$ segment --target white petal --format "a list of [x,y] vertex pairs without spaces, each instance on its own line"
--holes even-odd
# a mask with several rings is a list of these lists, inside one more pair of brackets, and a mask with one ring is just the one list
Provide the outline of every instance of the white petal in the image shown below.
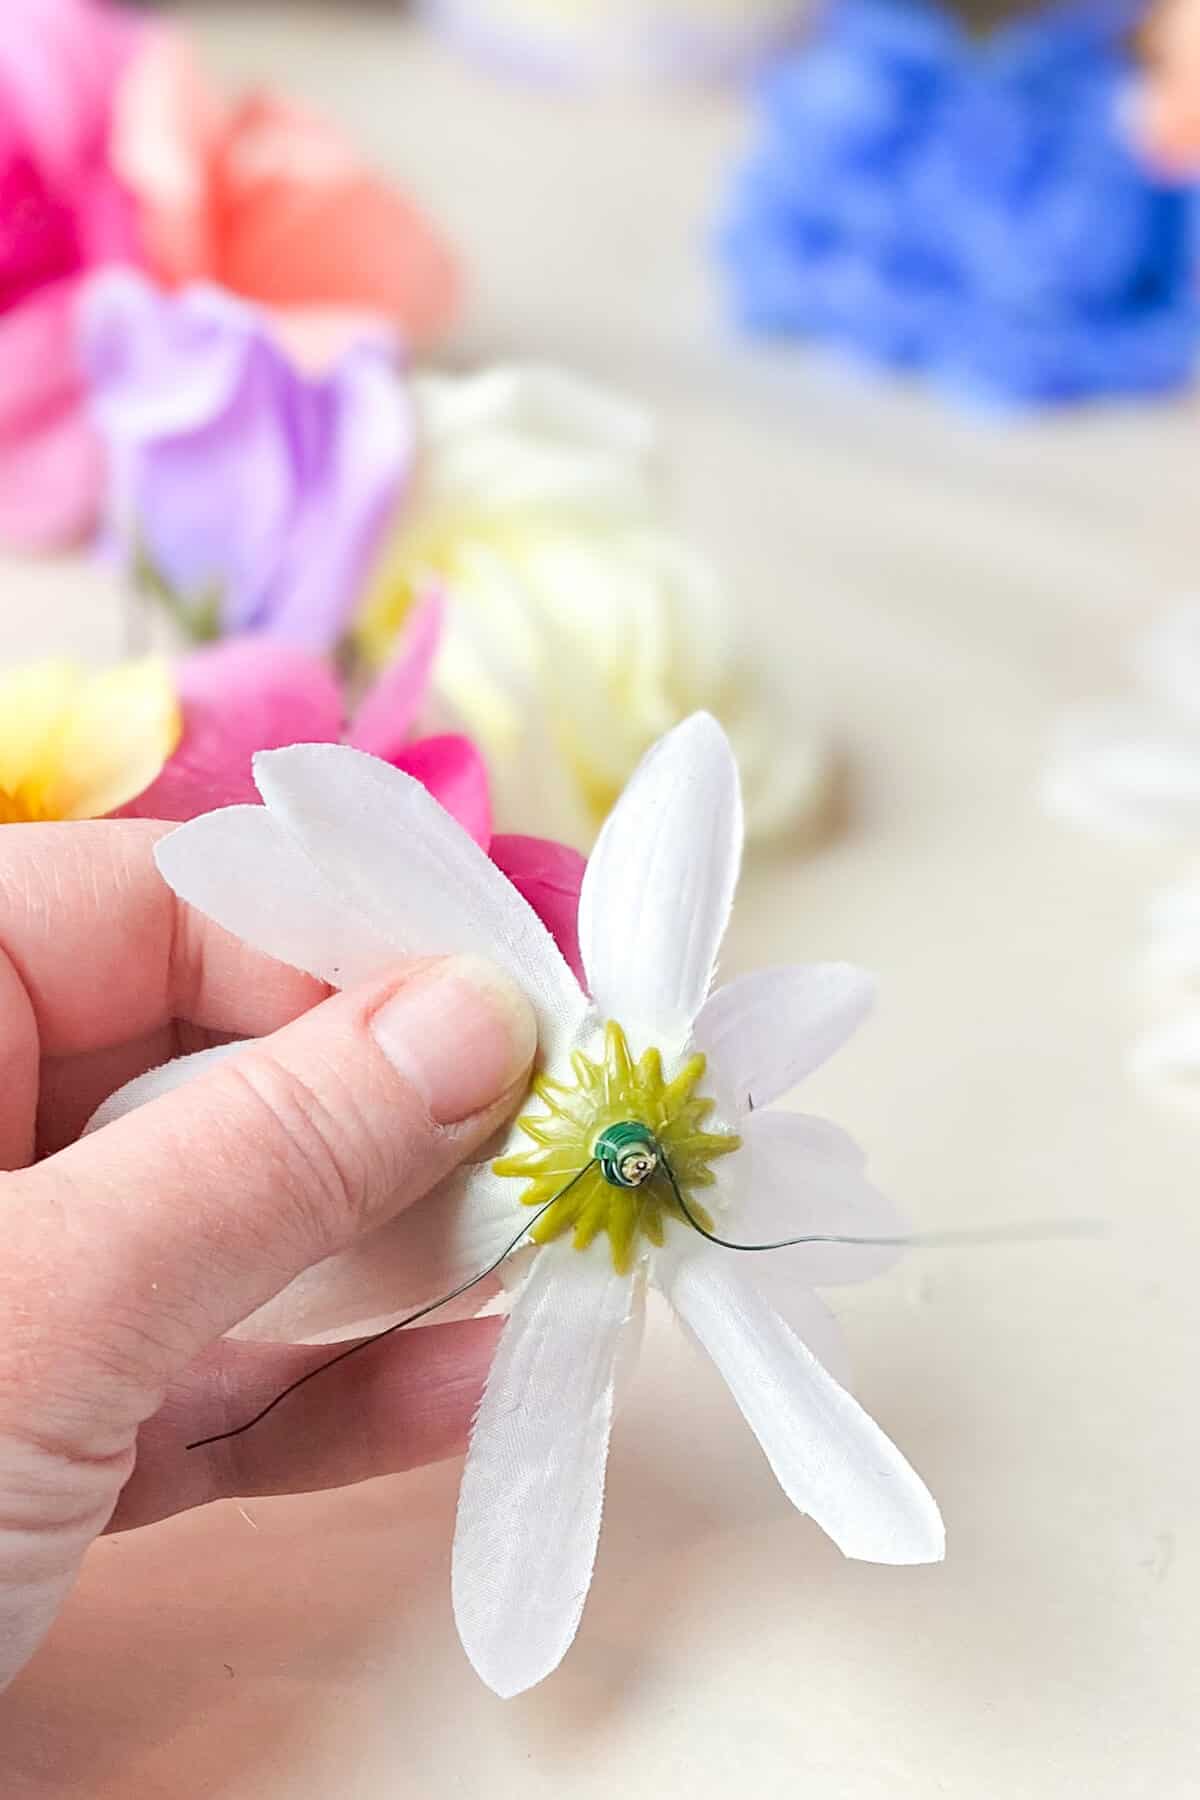
[[[406,1313],[450,1293],[463,1282],[485,1272],[517,1234],[522,1222],[518,1183],[495,1176],[489,1163],[468,1165],[387,1224],[344,1251],[312,1267],[235,1330],[233,1336],[264,1341],[293,1341],[354,1327],[366,1320]],[[142,1105],[184,1085],[246,1047],[237,1042],[183,1057],[130,1081],[99,1108],[84,1130],[92,1132]]]
[[1116,838],[1155,839],[1178,833],[1194,833],[1200,825],[1200,731],[1166,710],[1141,704],[1118,704],[1084,711],[1066,725],[1042,790],[1049,811]]
[[[233,1336],[264,1341],[293,1341],[357,1329],[365,1322],[400,1316],[448,1296],[462,1284],[484,1274],[513,1240],[533,1219],[519,1204],[520,1185],[493,1175],[487,1163],[466,1168],[352,1247],[310,1268],[239,1327]],[[483,1305],[491,1290],[480,1288],[475,1306],[463,1297],[466,1317]],[[430,1322],[441,1322],[453,1314],[439,1309]]]
[[159,842],[155,859],[165,880],[180,897],[254,948],[341,988],[372,979],[392,968],[404,951],[399,938],[389,938],[326,879],[264,806],[238,806],[204,815],[184,825]]
[[1137,650],[1137,668],[1144,685],[1165,702],[1196,720],[1200,718],[1200,606],[1193,601],[1173,609],[1146,632]]
[[1192,1113],[1200,1109],[1200,1010],[1192,1010],[1146,1033],[1135,1044],[1129,1054],[1129,1069],[1135,1080],[1162,1098]]
[[234,1042],[181,1057],[132,1079],[106,1099],[86,1123],[83,1135],[96,1131],[138,1108],[189,1083],[197,1077],[245,1048],[245,1042]]
[[[783,1111],[757,1113],[741,1123],[742,1149],[714,1164],[719,1198],[728,1204],[716,1216],[717,1233],[736,1243],[772,1243],[804,1235],[837,1235],[876,1238],[902,1237],[907,1227],[893,1206],[866,1178],[861,1150],[847,1134],[825,1120]],[[813,1244],[755,1254],[754,1268],[773,1265],[771,1277],[805,1287],[843,1284],[873,1278],[892,1266],[903,1253],[900,1246]]]
[[[851,1385],[850,1355],[838,1320],[820,1297],[784,1275],[780,1264],[769,1257],[745,1265],[744,1272],[770,1307],[808,1348],[826,1371],[841,1387],[849,1389]],[[719,1256],[720,1252],[710,1247],[711,1254]]]
[[710,1088],[731,1101],[737,1117],[769,1105],[833,1055],[857,1028],[872,1006],[875,994],[874,978],[851,965],[838,963],[766,969],[736,979],[711,995],[696,1018],[692,1042],[707,1057]]
[[1200,881],[1194,876],[1161,889],[1152,899],[1147,910],[1147,924],[1151,935],[1165,934],[1178,930],[1200,930]]
[[573,1048],[588,1011],[586,999],[544,924],[468,835],[418,782],[381,761],[345,746],[303,745],[262,753],[255,760],[255,779],[272,815],[321,873],[346,909],[409,955],[475,952],[502,966],[524,990],[537,1014],[545,1062],[555,1065]]
[[581,1254],[568,1245],[555,1244],[540,1252],[503,1333],[473,1433],[460,1493],[453,1562],[453,1600],[459,1632],[470,1660],[484,1682],[504,1698],[533,1686],[556,1668],[576,1635],[592,1574],[598,1540],[612,1412],[615,1362],[635,1289],[629,1278],[617,1275],[605,1250]]
[[1148,943],[1143,962],[1146,972],[1156,984],[1188,993],[1200,985],[1200,884],[1194,878],[1168,887],[1155,896],[1147,912]]
[[625,1023],[635,1019],[668,1041],[682,1041],[705,999],[730,912],[742,851],[743,818],[736,764],[726,736],[712,717],[699,712],[669,733],[642,760],[601,833],[584,878],[580,904],[580,943],[590,990],[602,1014]]
[[682,1258],[670,1273],[669,1298],[716,1363],[789,1498],[820,1525],[847,1556],[880,1563],[911,1564],[939,1561],[944,1553],[944,1531],[937,1506],[916,1473],[854,1399],[822,1367],[814,1355],[739,1274],[712,1258]]

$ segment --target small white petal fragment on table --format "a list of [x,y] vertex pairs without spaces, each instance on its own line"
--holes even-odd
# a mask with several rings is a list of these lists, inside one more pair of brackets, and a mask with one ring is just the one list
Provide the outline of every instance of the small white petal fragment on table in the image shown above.
[[1143,688],[1157,699],[1200,725],[1200,603],[1190,601],[1171,608],[1146,631],[1137,646],[1135,660],[1137,673]]
[[496,1354],[471,1440],[460,1493],[453,1562],[453,1601],[459,1633],[472,1664],[485,1683],[506,1699],[533,1686],[557,1667],[576,1635],[592,1574],[600,1528],[618,1352],[634,1299],[634,1284],[616,1272],[603,1244],[581,1254],[564,1241],[541,1249],[516,1300]]
[[[801,1114],[775,1110],[752,1115],[738,1125],[743,1145],[735,1155],[715,1165],[719,1193],[730,1195],[732,1205],[718,1218],[718,1234],[738,1243],[775,1243],[805,1235],[836,1235],[868,1238],[899,1237],[907,1226],[891,1202],[866,1178],[863,1153],[848,1134],[826,1120]],[[902,1254],[902,1246],[855,1244],[816,1244],[795,1246],[746,1258],[750,1279],[774,1292],[786,1285],[817,1287],[853,1283],[876,1277],[892,1267]]]
[[671,731],[642,761],[601,833],[585,873],[580,902],[580,946],[591,993],[602,1016],[628,1023],[653,1022],[662,1039],[684,1038],[706,997],[730,914],[740,863],[743,823],[736,763],[724,732],[710,716],[700,712]]
[[835,963],[765,969],[734,979],[707,998],[697,1018],[692,1039],[707,1057],[707,1085],[736,1108],[737,1117],[769,1105],[829,1059],[863,1022],[875,1001],[875,979],[852,965]]
[[362,917],[402,955],[480,954],[500,966],[523,988],[537,1015],[542,1055],[552,1065],[573,1049],[588,1008],[586,998],[545,925],[478,846],[417,781],[377,759],[344,746],[306,744],[259,754],[255,760],[255,779],[272,816],[356,917]]
[[944,1529],[936,1503],[917,1474],[881,1430],[740,1274],[721,1262],[715,1249],[710,1256],[680,1257],[668,1277],[668,1295],[681,1317],[718,1366],[786,1494],[797,1508],[814,1519],[848,1557],[885,1564],[903,1565],[936,1562],[944,1556]]
[[1168,887],[1155,896],[1147,910],[1146,925],[1147,945],[1144,956],[1144,970],[1158,987],[1193,997],[1200,986],[1200,883],[1194,877]]
[[1200,723],[1160,703],[1132,701],[1083,708],[1060,728],[1057,747],[1043,782],[1043,799],[1048,811],[1079,825],[1117,838],[1151,840],[1200,830]]
[[1200,1008],[1194,1008],[1148,1031],[1133,1045],[1128,1057],[1129,1071],[1134,1079],[1160,1097],[1191,1111],[1200,1110]]

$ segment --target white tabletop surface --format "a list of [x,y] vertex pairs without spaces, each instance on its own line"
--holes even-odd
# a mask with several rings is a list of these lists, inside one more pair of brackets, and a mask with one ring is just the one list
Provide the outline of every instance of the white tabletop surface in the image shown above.
[[[968,425],[921,398],[734,345],[721,330],[702,254],[710,204],[741,129],[736,104],[713,95],[568,101],[490,84],[390,19],[242,8],[204,27],[215,62],[232,77],[271,76],[354,123],[379,161],[410,179],[469,252],[474,296],[452,360],[537,354],[619,382],[662,408],[682,516],[723,565],[747,621],[805,717],[827,722],[854,769],[844,830],[819,854],[758,861],[746,879],[728,967],[816,957],[854,958],[882,975],[879,1017],[803,1096],[860,1135],[879,1178],[922,1226],[1102,1214],[1108,1241],[913,1254],[889,1279],[832,1296],[853,1348],[859,1394],[940,1497],[950,1538],[944,1567],[895,1571],[847,1562],[785,1502],[717,1377],[668,1321],[656,1320],[617,1431],[598,1573],[578,1642],[560,1673],[522,1700],[500,1703],[475,1681],[453,1635],[447,1567],[458,1466],[315,1498],[220,1506],[98,1545],[52,1639],[0,1704],[5,1800],[538,1800],[747,1795],[815,1800],[1168,1800],[1200,1793],[1194,1693],[1200,1641],[1196,1119],[1154,1110],[1121,1073],[1140,1005],[1127,968],[1142,904],[1169,859],[1092,843],[1039,816],[1035,785],[1047,730],[1064,702],[1118,683],[1122,642],[1141,619],[1198,581],[1200,405],[1001,428]],[[113,596],[82,563],[1,568],[0,656],[9,660],[65,644],[100,655],[120,641]]]

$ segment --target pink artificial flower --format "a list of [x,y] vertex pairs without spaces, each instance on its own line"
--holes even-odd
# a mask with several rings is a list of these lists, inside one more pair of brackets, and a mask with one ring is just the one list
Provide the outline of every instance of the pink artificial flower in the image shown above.
[[82,536],[95,524],[102,486],[103,451],[86,414],[84,382],[76,357],[76,300],[91,270],[114,262],[146,267],[167,287],[204,277],[270,309],[284,346],[308,367],[326,368],[362,336],[425,343],[446,324],[457,300],[454,260],[433,228],[410,202],[370,172],[337,131],[281,99],[264,93],[226,108],[205,89],[185,41],[167,27],[145,23],[110,0],[4,0],[0,7],[0,541],[42,550]]
[[117,88],[136,49],[140,27],[105,0],[5,0],[0,10],[0,539],[36,550],[80,535],[93,521],[100,480],[100,453],[85,415],[83,385],[74,357],[74,311],[79,288],[91,268],[109,261],[136,258],[137,235],[132,207],[110,164],[110,122]]
[[473,837],[541,917],[576,974],[580,969],[576,914],[585,861],[575,850],[548,840],[522,836],[493,836],[487,769],[476,747],[461,734],[413,738],[441,632],[441,605],[435,599],[418,608],[396,658],[364,698],[347,730],[338,683],[324,661],[283,643],[258,637],[235,638],[191,653],[181,664],[178,686],[184,719],[181,743],[154,784],[121,812],[125,816],[185,821],[221,807],[260,803],[251,772],[254,753],[298,743],[347,743],[382,759],[416,778]]
[[445,328],[456,306],[457,276],[452,255],[429,221],[404,195],[373,174],[338,130],[281,97],[262,91],[226,107],[208,90],[185,38],[166,25],[153,28],[121,94],[115,155],[124,178],[138,199],[144,244],[155,277],[170,287],[205,279],[275,311],[288,344],[306,362],[324,365],[352,338],[383,327],[398,331],[406,343],[427,343]]

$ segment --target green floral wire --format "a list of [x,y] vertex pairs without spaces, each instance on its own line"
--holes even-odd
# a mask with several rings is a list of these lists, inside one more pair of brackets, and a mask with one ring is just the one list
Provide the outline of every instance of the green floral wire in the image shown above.
[[282,1390],[255,1415],[237,1427],[187,1443],[186,1449],[193,1450],[238,1437],[256,1426],[296,1391],[318,1376],[418,1321],[463,1295],[496,1271],[546,1212],[575,1187],[597,1163],[594,1158],[575,1174],[566,1185],[522,1224],[521,1230],[487,1268],[463,1282],[449,1293],[427,1304],[381,1331],[354,1343],[302,1375]]
[[[657,1145],[658,1162],[670,1185],[682,1217],[695,1232],[711,1244],[741,1253],[762,1253],[812,1245],[833,1245],[870,1248],[931,1248],[1046,1241],[1052,1239],[1102,1236],[1104,1226],[1092,1220],[1016,1225],[985,1230],[965,1229],[933,1233],[886,1236],[857,1236],[838,1234],[807,1234],[783,1240],[755,1244],[732,1241],[706,1228],[691,1210],[669,1160]],[[193,1450],[238,1437],[255,1427],[296,1391],[321,1374],[435,1312],[495,1273],[546,1213],[562,1199],[601,1161],[595,1156],[523,1224],[519,1232],[487,1268],[458,1285],[451,1292],[427,1304],[383,1330],[354,1343],[293,1381],[252,1417],[239,1426],[189,1443],[185,1448]]]
[[856,1236],[836,1234],[809,1234],[772,1242],[750,1244],[728,1240],[705,1228],[688,1206],[669,1160],[660,1152],[660,1165],[666,1175],[683,1217],[698,1234],[715,1245],[739,1252],[762,1253],[809,1245],[831,1245],[891,1248],[948,1248],[972,1245],[998,1245],[1003,1243],[1042,1242],[1058,1238],[1068,1239],[1100,1237],[1106,1231],[1102,1222],[1088,1219],[1054,1222],[1030,1222],[995,1228],[966,1228],[935,1233],[913,1233],[890,1236]]

